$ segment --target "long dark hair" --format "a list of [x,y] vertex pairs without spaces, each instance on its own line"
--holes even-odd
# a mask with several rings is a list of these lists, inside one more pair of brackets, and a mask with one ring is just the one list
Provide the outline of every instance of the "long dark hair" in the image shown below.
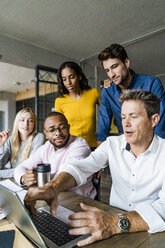
[[68,94],[69,92],[66,88],[63,83],[63,79],[62,78],[61,73],[64,68],[68,67],[74,70],[77,75],[78,76],[82,79],[79,80],[80,89],[84,90],[85,89],[91,89],[91,88],[88,84],[88,80],[82,70],[80,66],[76,63],[71,61],[66,61],[68,62],[64,62],[60,67],[58,71],[58,94],[59,96],[63,96],[64,94]]

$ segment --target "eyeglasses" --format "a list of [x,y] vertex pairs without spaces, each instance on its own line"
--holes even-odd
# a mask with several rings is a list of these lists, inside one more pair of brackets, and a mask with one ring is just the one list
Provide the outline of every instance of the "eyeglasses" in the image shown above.
[[68,125],[64,124],[63,124],[61,125],[57,128],[52,127],[51,129],[47,130],[45,129],[46,132],[52,134],[56,133],[55,134],[58,132],[56,131],[62,132],[66,131],[68,129]]

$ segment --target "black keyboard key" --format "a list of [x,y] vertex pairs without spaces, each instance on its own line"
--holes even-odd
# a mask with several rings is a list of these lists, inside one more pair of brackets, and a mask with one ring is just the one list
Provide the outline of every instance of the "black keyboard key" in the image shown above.
[[66,223],[65,223],[53,216],[49,213],[43,210],[39,210],[37,214],[37,216],[33,216],[32,219],[38,230],[40,232],[59,246],[61,246],[70,241],[78,237],[79,236],[74,236],[69,234],[69,229],[70,229]]

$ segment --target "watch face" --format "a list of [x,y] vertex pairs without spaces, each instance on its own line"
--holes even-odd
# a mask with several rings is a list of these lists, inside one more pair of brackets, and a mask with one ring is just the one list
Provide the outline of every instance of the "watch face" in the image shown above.
[[121,230],[126,231],[128,230],[129,226],[129,221],[125,218],[121,218],[119,221],[119,226]]

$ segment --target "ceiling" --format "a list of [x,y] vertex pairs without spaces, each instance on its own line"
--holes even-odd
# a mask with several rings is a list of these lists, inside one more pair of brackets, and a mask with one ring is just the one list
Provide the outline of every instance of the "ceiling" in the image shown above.
[[11,64],[0,62],[0,91],[4,91],[11,92],[15,93],[23,90],[29,88],[34,88],[35,86],[35,80],[34,82],[35,76],[35,71],[32,69],[27,68],[18,66]]
[[[131,66],[139,73],[145,73],[157,75],[165,85],[165,1],[163,0],[83,0],[4,0],[0,0],[0,34],[13,39],[28,43],[55,53],[63,55],[82,62],[87,62],[95,65],[99,65],[97,58],[97,54],[112,43],[119,43],[125,46],[131,61]],[[14,86],[12,82],[21,82],[21,88],[32,87],[30,81],[34,79],[34,70],[11,65],[3,62],[3,54],[0,65],[0,92],[2,90],[15,92],[21,89],[16,83]]]

